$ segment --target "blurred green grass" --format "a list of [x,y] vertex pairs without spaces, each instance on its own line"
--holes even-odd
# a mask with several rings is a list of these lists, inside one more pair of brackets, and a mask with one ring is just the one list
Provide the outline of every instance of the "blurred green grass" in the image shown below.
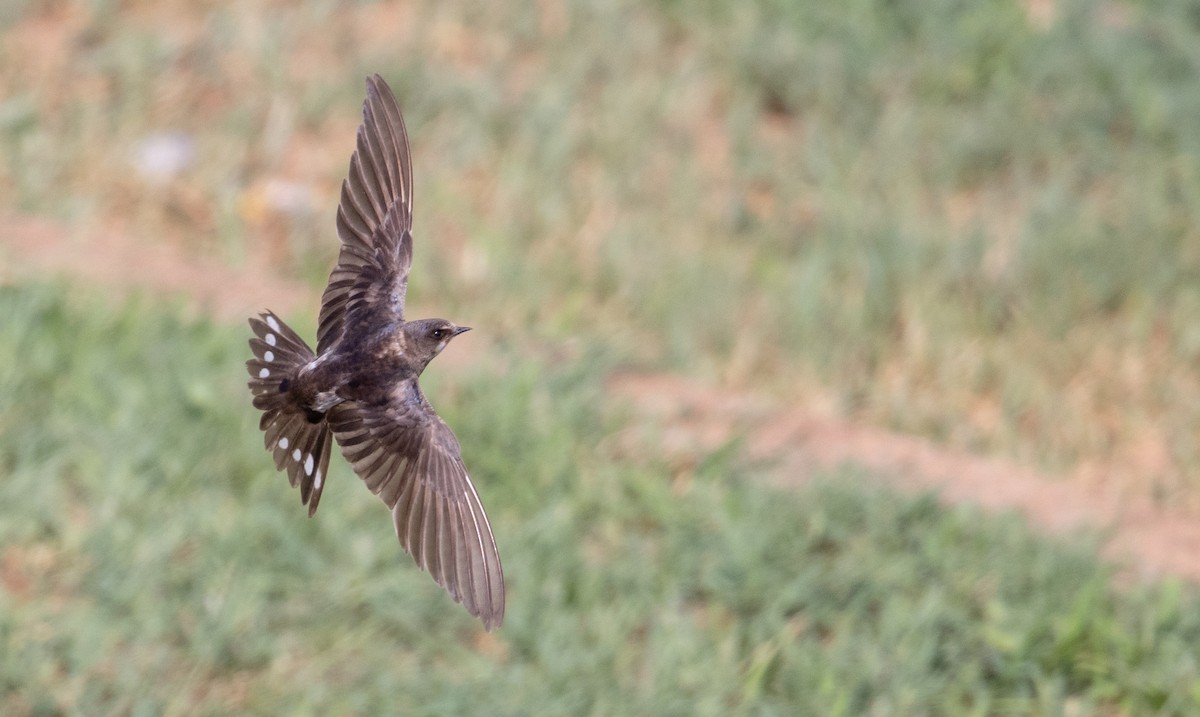
[[245,331],[179,318],[179,312],[144,299],[122,307],[63,297],[63,287],[0,288],[0,585],[0,710],[7,714],[454,714],[483,709],[490,714],[944,714],[1190,714],[1200,707],[1200,600],[1178,584],[1113,591],[1110,570],[1088,558],[1090,545],[1035,540],[1018,520],[940,508],[930,497],[899,497],[848,473],[832,474],[799,494],[766,489],[732,449],[705,458],[689,487],[672,486],[650,442],[633,456],[613,444],[623,413],[602,396],[608,360],[545,363],[515,351],[507,371],[429,372],[429,395],[459,435],[501,544],[511,594],[506,625],[489,636],[405,557],[391,535],[386,512],[338,460],[319,514],[312,521],[264,453],[244,388]]

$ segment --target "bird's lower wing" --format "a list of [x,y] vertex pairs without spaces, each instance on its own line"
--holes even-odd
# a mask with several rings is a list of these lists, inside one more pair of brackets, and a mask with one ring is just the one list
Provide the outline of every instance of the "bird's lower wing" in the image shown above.
[[365,406],[351,401],[330,411],[329,420],[344,456],[367,485],[392,511],[394,526],[400,543],[422,567],[473,615],[482,619],[487,630],[501,625],[505,607],[503,572],[490,524],[462,461],[459,446],[450,428],[423,402],[405,402],[397,391],[394,400],[382,406]]

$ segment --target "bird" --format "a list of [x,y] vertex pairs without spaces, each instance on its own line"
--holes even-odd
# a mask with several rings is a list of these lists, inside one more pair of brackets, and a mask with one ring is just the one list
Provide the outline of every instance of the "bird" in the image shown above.
[[441,318],[406,320],[405,301],[413,249],[413,184],[409,142],[399,103],[382,76],[368,76],[363,116],[335,217],[340,250],[321,300],[315,351],[270,309],[250,318],[252,358],[246,362],[253,407],[261,411],[260,426],[266,447],[313,517],[322,497],[334,441],[361,481],[389,507],[400,544],[422,568],[489,631],[502,625],[505,608],[504,577],[497,546],[480,498],[465,468],[458,439],[424,396],[418,381],[427,364],[469,328]]

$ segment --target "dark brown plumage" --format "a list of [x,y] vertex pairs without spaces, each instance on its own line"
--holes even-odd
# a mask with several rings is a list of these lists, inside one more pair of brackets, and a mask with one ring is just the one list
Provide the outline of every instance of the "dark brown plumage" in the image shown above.
[[412,253],[412,175],[407,136],[398,104],[386,83],[378,75],[368,78],[364,115],[336,217],[341,250],[324,293],[318,323],[316,354],[271,311],[251,319],[253,359],[247,362],[254,407],[264,411],[260,423],[277,469],[285,470],[313,516],[321,497],[334,438],[362,481],[392,510],[394,526],[401,544],[434,579],[490,629],[502,624],[505,602],[502,567],[488,520],[463,464],[458,440],[422,394],[418,379],[425,367],[454,337],[470,329],[443,319],[404,321],[404,306]]

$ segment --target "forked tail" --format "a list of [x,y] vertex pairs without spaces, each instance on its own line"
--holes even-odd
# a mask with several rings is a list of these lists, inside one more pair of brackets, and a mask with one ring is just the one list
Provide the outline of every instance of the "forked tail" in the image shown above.
[[310,517],[315,513],[322,493],[333,442],[329,426],[323,415],[308,412],[295,401],[289,389],[300,368],[315,358],[315,354],[297,334],[272,313],[268,311],[248,321],[255,336],[248,341],[254,357],[245,363],[251,378],[248,383],[255,407],[263,411],[259,428],[265,432],[265,448],[272,453],[277,470],[286,470],[290,485],[300,487],[302,503],[308,505]]

